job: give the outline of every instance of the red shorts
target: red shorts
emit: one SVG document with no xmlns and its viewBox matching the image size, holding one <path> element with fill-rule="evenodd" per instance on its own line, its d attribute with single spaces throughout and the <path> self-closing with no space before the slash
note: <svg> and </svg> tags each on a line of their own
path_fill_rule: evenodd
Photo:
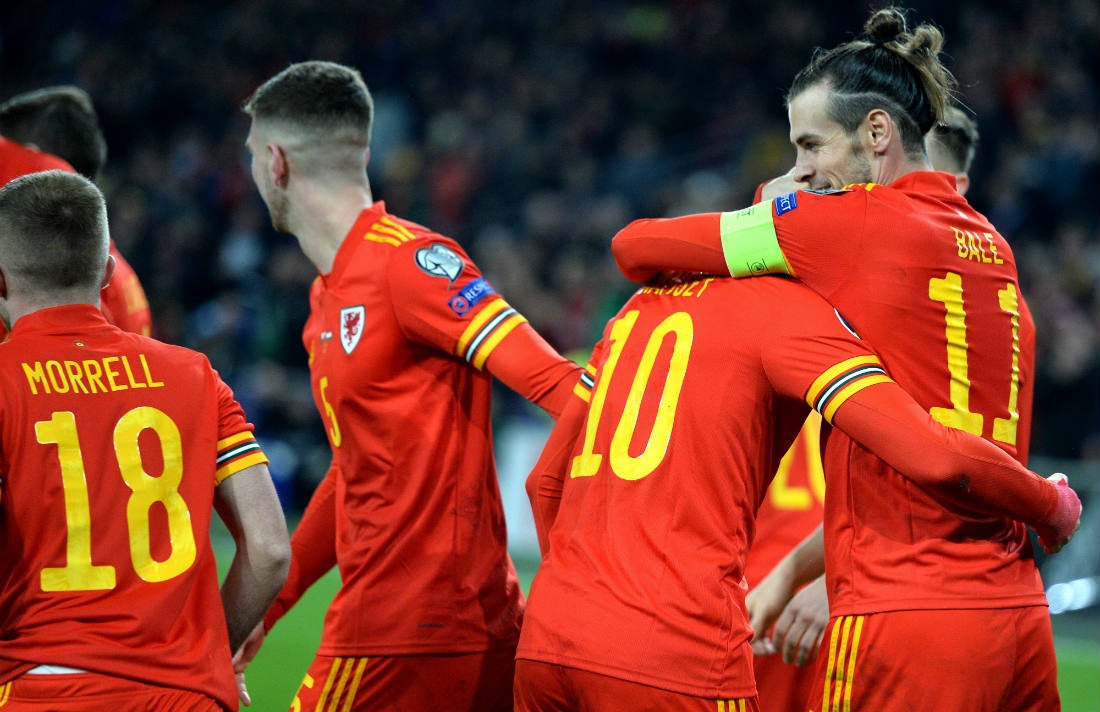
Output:
<svg viewBox="0 0 1100 712">
<path fill-rule="evenodd" d="M 515 648 L 511 647 L 504 650 L 463 654 L 355 657 L 333 657 L 316 655 L 290 707 L 291 712 L 349 712 L 398 708 L 403 712 L 464 712 L 511 712 Z"/>
<path fill-rule="evenodd" d="M 753 657 L 753 663 L 759 703 L 761 712 L 805 712 L 815 677 L 815 668 L 812 662 L 800 667 L 793 664 L 784 663 L 781 653 Z"/>
<path fill-rule="evenodd" d="M 999 609 L 898 611 L 860 616 L 835 616 L 827 626 L 808 708 L 812 712 L 828 710 L 891 712 L 908 712 L 914 709 L 961 710 L 972 712 L 1053 712 L 1060 709 L 1055 651 L 1048 609 L 1042 606 Z"/>
<path fill-rule="evenodd" d="M 223 712 L 224 708 L 213 699 L 197 692 L 157 686 L 131 680 L 95 673 L 85 672 L 62 674 L 25 674 L 0 687 L 0 712 L 87 712 L 91 710 L 109 710 L 113 712 Z"/>
<path fill-rule="evenodd" d="M 687 695 L 578 669 L 547 663 L 521 659 L 516 662 L 515 697 L 516 712 L 600 712 L 610 710 L 659 710 L 665 712 L 760 712 L 755 698 L 719 699 Z"/>
</svg>

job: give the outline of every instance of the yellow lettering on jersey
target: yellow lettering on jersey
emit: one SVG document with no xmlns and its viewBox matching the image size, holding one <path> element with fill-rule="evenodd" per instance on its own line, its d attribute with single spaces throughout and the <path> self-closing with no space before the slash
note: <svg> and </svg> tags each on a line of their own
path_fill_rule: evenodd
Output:
<svg viewBox="0 0 1100 712">
<path fill-rule="evenodd" d="M 164 382 L 155 380 L 151 374 L 148 362 L 144 354 L 139 354 L 138 356 L 142 366 L 146 382 L 149 388 L 158 388 L 164 386 Z"/>
<path fill-rule="evenodd" d="M 67 360 L 62 362 L 54 360 L 21 363 L 31 395 L 46 394 L 93 394 L 132 389 L 164 387 L 164 382 L 156 380 L 153 376 L 146 356 L 139 353 L 140 370 L 135 368 L 126 355 L 76 361 Z"/>
<path fill-rule="evenodd" d="M 701 297 L 705 290 L 714 279 L 713 277 L 710 277 L 669 286 L 661 287 L 656 287 L 646 286 L 641 288 L 641 293 L 646 294 L 663 295 L 681 297 Z"/>
<path fill-rule="evenodd" d="M 997 247 L 992 234 L 987 232 L 984 236 L 988 243 L 991 252 L 993 256 L 992 261 L 993 264 L 1003 264 L 1003 260 L 997 254 Z"/>
<path fill-rule="evenodd" d="M 992 233 L 978 233 L 952 227 L 957 249 L 957 256 L 962 259 L 988 264 L 1003 264 L 1003 259 L 998 256 L 996 244 Z"/>
</svg>

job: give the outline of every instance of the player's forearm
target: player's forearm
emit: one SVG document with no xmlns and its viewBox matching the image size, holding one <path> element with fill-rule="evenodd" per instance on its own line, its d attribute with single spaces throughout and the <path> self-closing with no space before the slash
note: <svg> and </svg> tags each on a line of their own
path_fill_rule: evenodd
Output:
<svg viewBox="0 0 1100 712">
<path fill-rule="evenodd" d="M 497 347 L 487 361 L 487 369 L 504 384 L 531 402 L 541 407 L 556 418 L 560 415 L 580 377 L 582 368 L 572 361 L 561 356 L 528 324 L 524 323 L 512 331 Z"/>
<path fill-rule="evenodd" d="M 729 274 L 721 243 L 720 213 L 707 213 L 674 218 L 635 220 L 614 235 L 611 247 L 613 255 L 622 273 L 633 282 L 645 283 L 661 271 L 690 272 L 723 275 Z"/>
<path fill-rule="evenodd" d="M 567 404 L 558 422 L 552 431 L 526 483 L 526 488 L 531 504 L 541 553 L 544 557 L 549 549 L 549 531 L 557 516 L 568 470 L 571 464 L 574 447 L 584 422 L 587 411 L 587 401 L 575 395 Z"/>
<path fill-rule="evenodd" d="M 261 619 L 278 593 L 286 578 L 289 565 L 289 551 L 285 549 L 268 549 L 247 545 L 239 548 L 231 564 L 221 588 L 222 599 L 227 621 L 231 650 L 236 651 Z"/>
<path fill-rule="evenodd" d="M 336 565 L 335 516 L 335 469 L 331 468 L 316 489 L 301 519 L 290 540 L 292 553 L 290 567 L 285 583 L 264 617 L 265 630 L 269 630 L 301 597 L 313 584 Z"/>
<path fill-rule="evenodd" d="M 836 414 L 834 424 L 867 447 L 901 473 L 942 500 L 955 503 L 970 511 L 1020 520 L 1033 527 L 1046 525 L 1052 520 L 1058 507 L 1058 494 L 1053 484 L 1029 471 L 1009 455 L 991 443 L 962 431 L 944 427 L 935 421 L 895 384 L 881 384 L 865 389 L 848 401 Z"/>
</svg>

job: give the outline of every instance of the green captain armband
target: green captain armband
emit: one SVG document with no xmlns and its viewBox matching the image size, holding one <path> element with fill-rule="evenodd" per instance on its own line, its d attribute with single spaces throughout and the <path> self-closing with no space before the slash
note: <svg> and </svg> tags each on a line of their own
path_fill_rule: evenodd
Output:
<svg viewBox="0 0 1100 712">
<path fill-rule="evenodd" d="M 766 201 L 741 210 L 722 213 L 720 220 L 721 243 L 725 260 L 731 275 L 735 277 L 758 276 L 766 274 L 780 274 L 793 275 L 792 271 L 780 247 L 775 230 L 772 212 L 772 201 Z"/>
</svg>

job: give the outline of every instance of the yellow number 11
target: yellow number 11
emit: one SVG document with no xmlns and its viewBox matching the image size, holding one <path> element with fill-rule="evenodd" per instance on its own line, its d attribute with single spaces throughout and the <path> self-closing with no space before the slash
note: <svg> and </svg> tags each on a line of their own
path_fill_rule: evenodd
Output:
<svg viewBox="0 0 1100 712">
<path fill-rule="evenodd" d="M 944 278 L 932 278 L 929 283 L 929 298 L 944 304 L 946 308 L 947 359 L 950 376 L 950 392 L 951 408 L 937 407 L 930 408 L 930 415 L 942 424 L 980 436 L 983 432 L 984 416 L 971 411 L 969 401 L 970 386 L 966 318 L 963 297 L 962 276 L 949 271 Z M 1011 316 L 1012 332 L 1012 350 L 1011 373 L 1007 407 L 1009 418 L 994 418 L 992 438 L 1010 445 L 1016 445 L 1019 415 L 1018 404 L 1020 373 L 1020 321 L 1019 298 L 1014 284 L 1006 283 L 1005 288 L 998 291 L 999 309 Z"/>
</svg>

